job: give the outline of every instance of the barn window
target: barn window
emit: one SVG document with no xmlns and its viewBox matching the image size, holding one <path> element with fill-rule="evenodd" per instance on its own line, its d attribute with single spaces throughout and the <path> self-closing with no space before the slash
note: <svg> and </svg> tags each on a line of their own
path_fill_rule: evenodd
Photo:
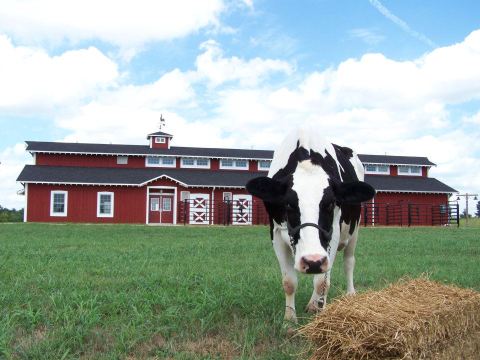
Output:
<svg viewBox="0 0 480 360">
<path fill-rule="evenodd" d="M 201 158 L 187 157 L 181 159 L 181 167 L 184 168 L 203 168 L 207 169 L 210 168 L 210 159 L 206 158 Z"/>
<path fill-rule="evenodd" d="M 269 170 L 271 164 L 271 160 L 261 160 L 259 161 L 258 162 L 258 169 L 261 170 Z"/>
<path fill-rule="evenodd" d="M 398 174 L 401 175 L 421 175 L 421 166 L 398 166 Z"/>
<path fill-rule="evenodd" d="M 390 168 L 388 165 L 378 164 L 365 164 L 365 173 L 370 174 L 380 174 L 389 175 L 390 173 Z"/>
<path fill-rule="evenodd" d="M 181 191 L 180 195 L 181 201 L 189 200 L 190 198 L 190 192 L 188 191 Z"/>
<path fill-rule="evenodd" d="M 176 165 L 175 157 L 171 157 L 151 156 L 147 156 L 146 159 L 146 166 L 149 167 L 175 167 Z"/>
<path fill-rule="evenodd" d="M 221 159 L 220 162 L 220 169 L 235 169 L 248 170 L 248 161 L 243 159 Z"/>
<path fill-rule="evenodd" d="M 117 164 L 123 165 L 128 164 L 128 156 L 117 156 Z"/>
<path fill-rule="evenodd" d="M 66 191 L 52 191 L 51 193 L 50 212 L 50 216 L 67 216 L 68 200 L 68 192 Z"/>
<path fill-rule="evenodd" d="M 162 210 L 165 211 L 171 211 L 171 207 L 172 199 L 169 197 L 163 197 L 162 200 Z"/>
<path fill-rule="evenodd" d="M 114 211 L 114 193 L 112 192 L 98 192 L 97 195 L 97 217 L 113 217 Z"/>
<path fill-rule="evenodd" d="M 155 137 L 155 143 L 162 143 L 162 144 L 166 143 L 166 141 L 165 137 Z"/>
</svg>

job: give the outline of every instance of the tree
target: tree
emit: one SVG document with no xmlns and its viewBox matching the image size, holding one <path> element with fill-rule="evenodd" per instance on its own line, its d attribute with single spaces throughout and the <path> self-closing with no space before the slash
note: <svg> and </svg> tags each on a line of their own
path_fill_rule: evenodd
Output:
<svg viewBox="0 0 480 360">
<path fill-rule="evenodd" d="M 8 209 L 1 206 L 0 207 L 0 222 L 22 222 L 23 220 L 23 214 L 24 210 L 22 209 L 18 210 L 14 209 Z"/>
<path fill-rule="evenodd" d="M 477 208 L 475 215 L 480 218 L 480 201 L 478 201 L 476 205 L 476 210 Z"/>
</svg>

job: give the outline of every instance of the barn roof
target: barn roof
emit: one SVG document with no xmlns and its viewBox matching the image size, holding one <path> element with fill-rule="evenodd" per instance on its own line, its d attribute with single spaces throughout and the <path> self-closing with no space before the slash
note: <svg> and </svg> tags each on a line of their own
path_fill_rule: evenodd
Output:
<svg viewBox="0 0 480 360">
<path fill-rule="evenodd" d="M 52 166 L 26 165 L 17 180 L 24 183 L 78 184 L 91 185 L 143 186 L 159 178 L 167 178 L 187 187 L 230 187 L 243 188 L 248 181 L 254 177 L 261 175 L 261 173 L 228 170 L 220 171 L 180 169 L 146 168 L 111 168 Z M 377 191 L 390 192 L 413 192 L 436 193 L 454 193 L 458 191 L 434 178 L 420 177 L 394 176 L 367 175 L 365 181 L 374 187 Z"/>
<path fill-rule="evenodd" d="M 172 138 L 173 136 L 173 135 L 160 131 L 156 132 L 155 132 L 147 135 L 147 140 L 149 137 L 156 136 L 164 136 Z"/>
<path fill-rule="evenodd" d="M 30 165 L 26 165 L 16 180 L 25 183 L 73 184 L 94 185 L 141 186 L 145 185 L 159 178 L 168 178 L 184 186 L 191 187 L 230 187 L 243 188 L 248 181 L 254 177 L 263 174 L 243 171 L 219 171 L 183 169 L 136 168 L 109 168 L 87 167 L 48 166 Z"/>
<path fill-rule="evenodd" d="M 430 161 L 427 157 L 405 156 L 380 155 L 375 155 L 359 154 L 359 159 L 363 162 L 361 163 L 382 164 L 409 165 L 435 166 L 436 164 Z"/>
<path fill-rule="evenodd" d="M 147 145 L 104 144 L 83 143 L 48 142 L 34 141 L 27 141 L 27 151 L 45 153 L 93 154 L 104 155 L 122 155 L 143 156 L 154 155 L 177 156 L 184 156 L 218 158 L 266 159 L 272 159 L 274 151 L 270 150 L 237 149 L 219 148 L 181 147 L 171 147 L 168 149 L 157 149 L 151 148 Z M 358 156 L 363 163 L 379 164 L 404 165 L 435 166 L 433 162 L 429 161 L 427 157 L 405 156 L 379 155 L 358 154 Z M 161 132 L 149 134 L 149 136 L 161 135 L 170 136 L 172 135 Z"/>
<path fill-rule="evenodd" d="M 446 193 L 450 194 L 458 191 L 434 178 L 426 177 L 395 176 L 381 175 L 365 175 L 365 181 L 375 188 L 377 191 L 388 192 L 408 192 L 431 193 Z"/>
<path fill-rule="evenodd" d="M 157 149 L 151 148 L 147 145 L 104 144 L 76 143 L 52 142 L 26 141 L 27 145 L 26 150 L 32 152 L 51 153 L 87 154 L 110 155 L 125 155 L 142 156 L 155 155 L 178 156 L 187 156 L 217 158 L 231 158 L 254 159 L 272 159 L 274 151 L 266 150 L 235 149 L 215 148 L 179 147 L 170 147 L 170 149 Z"/>
</svg>

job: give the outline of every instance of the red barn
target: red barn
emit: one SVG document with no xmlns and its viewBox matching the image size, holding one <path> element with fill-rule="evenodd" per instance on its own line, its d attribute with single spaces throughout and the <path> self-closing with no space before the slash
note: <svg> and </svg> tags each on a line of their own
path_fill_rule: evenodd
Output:
<svg viewBox="0 0 480 360">
<path fill-rule="evenodd" d="M 25 221 L 32 222 L 134 223 L 157 224 L 262 224 L 268 221 L 263 205 L 258 199 L 253 199 L 244 188 L 247 181 L 256 176 L 267 174 L 274 151 L 237 149 L 185 147 L 169 146 L 173 136 L 163 132 L 148 134 L 149 145 L 98 144 L 27 141 L 27 150 L 34 157 L 34 165 L 26 165 L 17 180 L 23 184 L 26 201 L 25 210 Z M 425 157 L 412 157 L 369 155 L 359 155 L 366 168 L 366 180 L 378 191 L 374 201 L 364 206 L 363 223 L 371 225 L 377 224 L 394 225 L 436 224 L 439 214 L 441 223 L 449 222 L 448 198 L 455 190 L 435 179 L 428 177 L 428 171 L 433 164 Z M 427 206 L 430 212 L 424 215 Z"/>
</svg>

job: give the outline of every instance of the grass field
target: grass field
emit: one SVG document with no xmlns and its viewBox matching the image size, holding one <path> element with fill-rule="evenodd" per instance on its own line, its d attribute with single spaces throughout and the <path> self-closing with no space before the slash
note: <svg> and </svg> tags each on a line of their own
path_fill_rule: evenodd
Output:
<svg viewBox="0 0 480 360">
<path fill-rule="evenodd" d="M 149 358 L 198 359 L 250 358 L 257 359 L 299 359 L 306 345 L 298 338 L 288 338 L 282 325 L 284 298 L 278 267 L 265 227 L 157 227 L 113 225 L 2 224 L 0 228 L 0 359 L 144 359 Z M 434 279 L 480 290 L 480 230 L 477 226 L 456 228 L 394 228 L 362 229 L 357 249 L 356 286 L 359 291 L 381 287 L 405 275 L 416 276 L 426 272 Z M 297 306 L 300 315 L 311 294 L 311 276 L 300 276 Z M 346 283 L 338 260 L 333 272 L 331 298 L 343 293 Z"/>
</svg>

